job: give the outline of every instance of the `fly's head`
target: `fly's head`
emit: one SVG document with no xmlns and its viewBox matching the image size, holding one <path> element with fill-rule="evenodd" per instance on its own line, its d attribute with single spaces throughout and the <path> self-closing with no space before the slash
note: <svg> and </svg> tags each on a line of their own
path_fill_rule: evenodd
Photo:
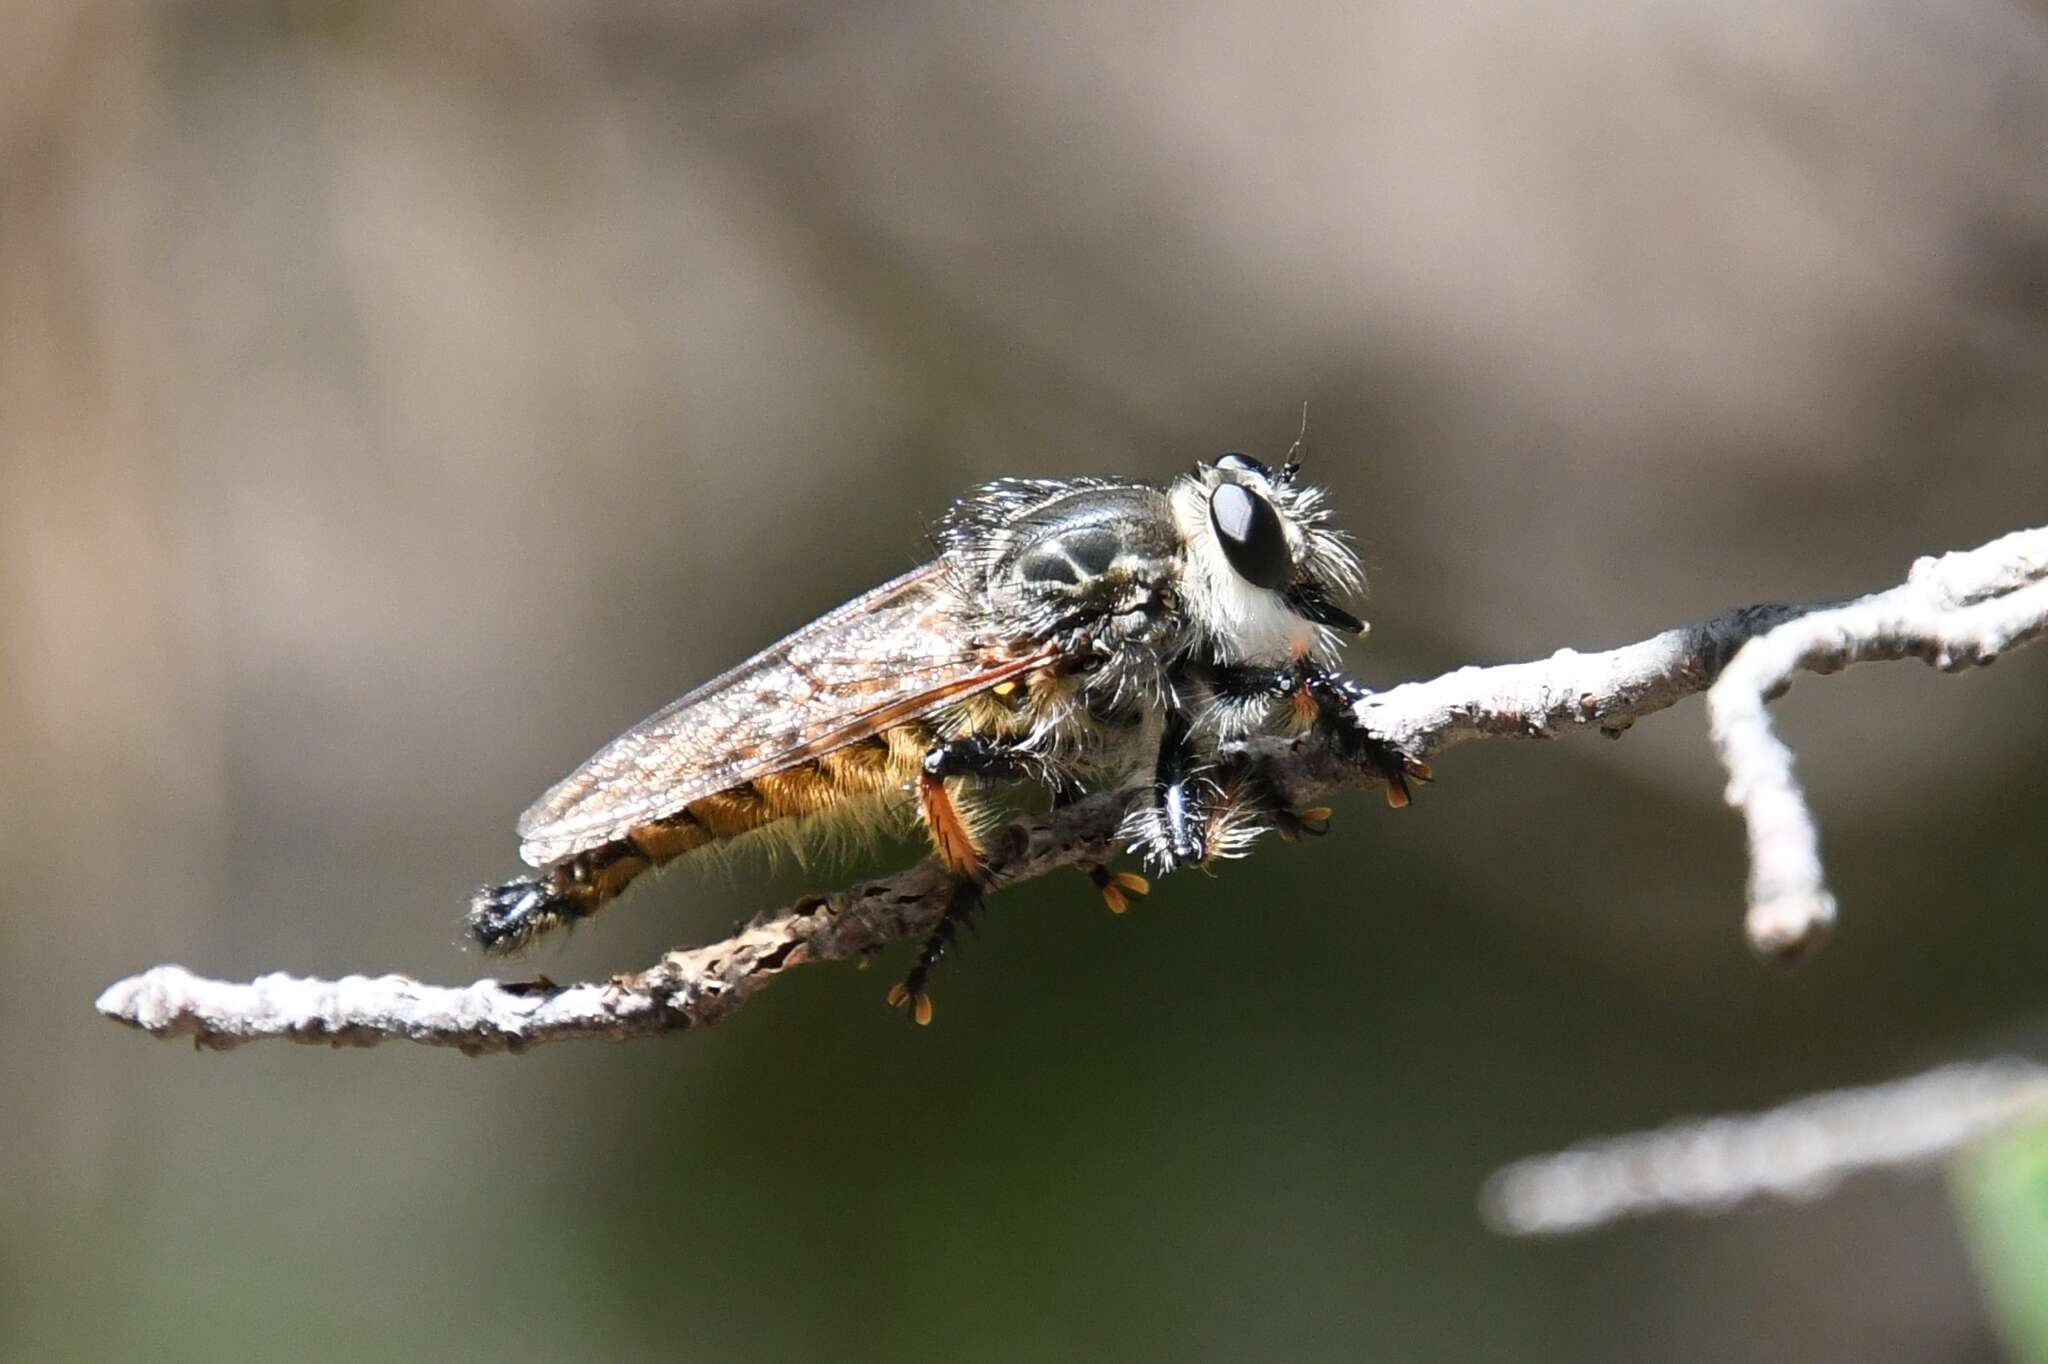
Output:
<svg viewBox="0 0 2048 1364">
<path fill-rule="evenodd" d="M 1324 492 L 1302 481 L 1292 461 L 1276 470 L 1249 456 L 1231 452 L 1176 479 L 1168 492 L 1176 531 L 1186 547 L 1181 589 L 1190 622 L 1220 660 L 1252 663 L 1282 662 L 1305 653 L 1325 663 L 1333 656 L 1339 636 L 1363 634 L 1367 626 L 1334 600 L 1338 595 L 1363 589 L 1363 576 L 1356 556 L 1340 533 L 1328 527 Z"/>
<path fill-rule="evenodd" d="M 1357 560 L 1342 535 L 1328 527 L 1323 493 L 1300 479 L 1292 463 L 1275 470 L 1244 454 L 1229 454 L 1196 466 L 1164 490 L 1120 479 L 999 480 L 962 497 L 938 528 L 937 542 L 977 634 L 1055 642 L 1073 665 L 1096 676 L 1096 689 L 1156 689 L 1168 662 L 1198 647 L 1222 661 L 1281 664 L 1306 655 L 1328 662 L 1340 635 L 1364 633 L 1364 624 L 1335 602 L 1337 595 L 1363 587 Z"/>
</svg>

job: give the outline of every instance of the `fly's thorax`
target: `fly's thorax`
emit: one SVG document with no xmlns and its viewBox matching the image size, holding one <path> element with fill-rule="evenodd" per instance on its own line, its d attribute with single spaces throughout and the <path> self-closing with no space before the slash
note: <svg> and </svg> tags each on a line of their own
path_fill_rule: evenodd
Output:
<svg viewBox="0 0 2048 1364">
<path fill-rule="evenodd" d="M 1097 668 L 1130 651 L 1157 657 L 1177 652 L 1186 634 L 1179 583 L 1185 555 L 1169 501 L 1162 491 L 1145 485 L 1088 481 L 1071 485 L 1029 484 L 1045 494 L 1004 518 L 988 518 L 979 523 L 985 615 L 990 625 L 1061 643 L 1071 651 L 1070 662 Z"/>
</svg>

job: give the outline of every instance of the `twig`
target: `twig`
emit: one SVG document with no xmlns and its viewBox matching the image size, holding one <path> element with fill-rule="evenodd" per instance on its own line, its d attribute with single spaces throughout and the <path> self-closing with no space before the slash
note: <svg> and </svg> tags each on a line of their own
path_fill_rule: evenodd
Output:
<svg viewBox="0 0 2048 1364">
<path fill-rule="evenodd" d="M 1711 1214 L 1758 1196 L 1801 1201 L 1821 1197 L 1854 1172 L 1930 1163 L 2009 1123 L 2048 1111 L 2048 1069 L 2019 1058 L 2001 1058 L 1983 1062 L 1955 1064 L 1891 1083 L 1815 1094 L 1761 1113 L 1679 1121 L 1656 1131 L 1590 1140 L 1557 1154 L 1527 1158 L 1493 1173 L 1481 1192 L 1481 1214 L 1497 1231 L 1519 1235 L 1553 1235 L 1592 1229 L 1615 1221 L 1672 1209 Z"/>
<path fill-rule="evenodd" d="M 1457 671 L 1371 695 L 1358 704 L 1365 725 L 1419 759 L 1480 738 L 1545 737 L 1590 729 L 1617 736 L 1636 721 L 1709 687 L 1715 741 L 1730 771 L 1729 799 L 1748 820 L 1752 858 L 1751 939 L 1767 952 L 1788 953 L 1818 940 L 1835 912 L 1822 880 L 1813 819 L 1762 708 L 1798 669 L 1825 672 L 1864 660 L 1920 657 L 1948 669 L 1983 662 L 2048 628 L 2048 529 L 2013 534 L 1980 549 L 1919 562 L 1904 586 L 1848 604 L 1744 607 L 1619 648 L 1585 655 L 1566 648 L 1542 661 Z M 155 1034 L 222 1049 L 265 1037 L 366 1046 L 391 1037 L 488 1053 L 564 1038 L 643 1036 L 714 1022 L 732 1012 L 768 980 L 802 962 L 858 957 L 932 929 L 950 889 L 945 873 L 930 862 L 825 898 L 807 899 L 711 946 L 669 953 L 647 970 L 601 984 L 508 986 L 488 979 L 463 988 L 431 987 L 397 976 L 318 981 L 271 974 L 246 984 L 211 981 L 167 965 L 115 984 L 99 998 L 101 1013 Z M 998 883 L 1025 881 L 1064 866 L 1106 860 L 1133 793 L 1113 790 L 1008 826 L 992 840 L 986 862 Z M 1288 796 L 1300 803 L 1332 788 L 1373 786 L 1382 778 L 1317 740 L 1258 740 Z"/>
<path fill-rule="evenodd" d="M 2048 624 L 2048 530 L 2016 532 L 1978 550 L 1918 561 L 1903 586 L 1830 609 L 1812 611 L 1744 645 L 1708 696 L 1710 733 L 1730 778 L 1726 797 L 1746 818 L 1751 862 L 1746 930 L 1758 950 L 1780 957 L 1800 956 L 1823 940 L 1835 921 L 1836 905 L 1825 886 L 1814 819 L 1792 772 L 1792 752 L 1774 735 L 1765 704 L 1785 691 L 1797 671 L 1830 673 L 1854 663 L 1917 657 L 1948 672 L 1990 664 L 2003 651 L 2039 636 Z"/>
</svg>

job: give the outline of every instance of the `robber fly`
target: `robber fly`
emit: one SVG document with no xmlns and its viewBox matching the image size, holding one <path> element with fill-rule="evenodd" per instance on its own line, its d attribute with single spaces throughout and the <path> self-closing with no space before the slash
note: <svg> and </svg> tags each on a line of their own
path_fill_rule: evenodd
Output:
<svg viewBox="0 0 2048 1364">
<path fill-rule="evenodd" d="M 1352 707 L 1364 690 L 1331 672 L 1338 638 L 1367 628 L 1333 598 L 1364 586 L 1357 559 L 1292 459 L 1278 470 L 1235 452 L 1195 466 L 1163 488 L 1123 479 L 997 480 L 961 497 L 934 530 L 935 559 L 816 620 L 625 732 L 543 796 L 518 821 L 522 857 L 541 872 L 478 892 L 468 927 L 486 951 L 515 951 L 552 928 L 591 916 L 643 874 L 702 848 L 778 830 L 812 837 L 823 827 L 894 817 L 919 820 L 957 885 L 946 912 L 891 1000 L 928 1022 L 927 978 L 986 886 L 970 788 L 999 783 L 1047 786 L 1058 801 L 1107 784 L 1144 786 L 1120 835 L 1157 873 L 1238 853 L 1259 831 L 1318 832 L 1327 811 L 1296 812 L 1227 746 L 1252 735 L 1320 724 L 1386 776 L 1390 803 L 1407 803 L 1406 777 L 1426 778 L 1426 768 L 1360 729 Z M 1143 877 L 1093 866 L 1088 872 L 1112 910 L 1150 888 Z"/>
</svg>

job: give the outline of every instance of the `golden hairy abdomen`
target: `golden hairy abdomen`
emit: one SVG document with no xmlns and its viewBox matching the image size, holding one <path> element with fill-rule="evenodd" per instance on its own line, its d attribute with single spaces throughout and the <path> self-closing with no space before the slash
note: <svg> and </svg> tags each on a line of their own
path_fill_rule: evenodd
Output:
<svg viewBox="0 0 2048 1364">
<path fill-rule="evenodd" d="M 570 857 L 551 873 L 560 890 L 601 902 L 621 893 L 640 874 L 702 849 L 783 827 L 791 845 L 806 845 L 815 839 L 868 833 L 911 807 L 911 795 L 923 774 L 923 758 L 942 732 L 954 737 L 977 733 L 1015 741 L 1066 700 L 1072 681 L 1045 669 L 964 700 L 942 721 L 909 721 L 824 755 L 692 801 L 679 812 L 632 827 L 621 840 Z M 943 856 L 949 843 L 974 842 L 960 812 L 947 802 L 945 821 L 932 831 Z"/>
<path fill-rule="evenodd" d="M 917 776 L 922 756 L 932 741 L 930 727 L 916 723 L 902 725 L 829 754 L 698 799 L 674 815 L 629 829 L 624 843 L 656 865 L 700 847 L 749 834 L 777 822 L 829 814 L 849 804 L 898 793 Z"/>
</svg>

